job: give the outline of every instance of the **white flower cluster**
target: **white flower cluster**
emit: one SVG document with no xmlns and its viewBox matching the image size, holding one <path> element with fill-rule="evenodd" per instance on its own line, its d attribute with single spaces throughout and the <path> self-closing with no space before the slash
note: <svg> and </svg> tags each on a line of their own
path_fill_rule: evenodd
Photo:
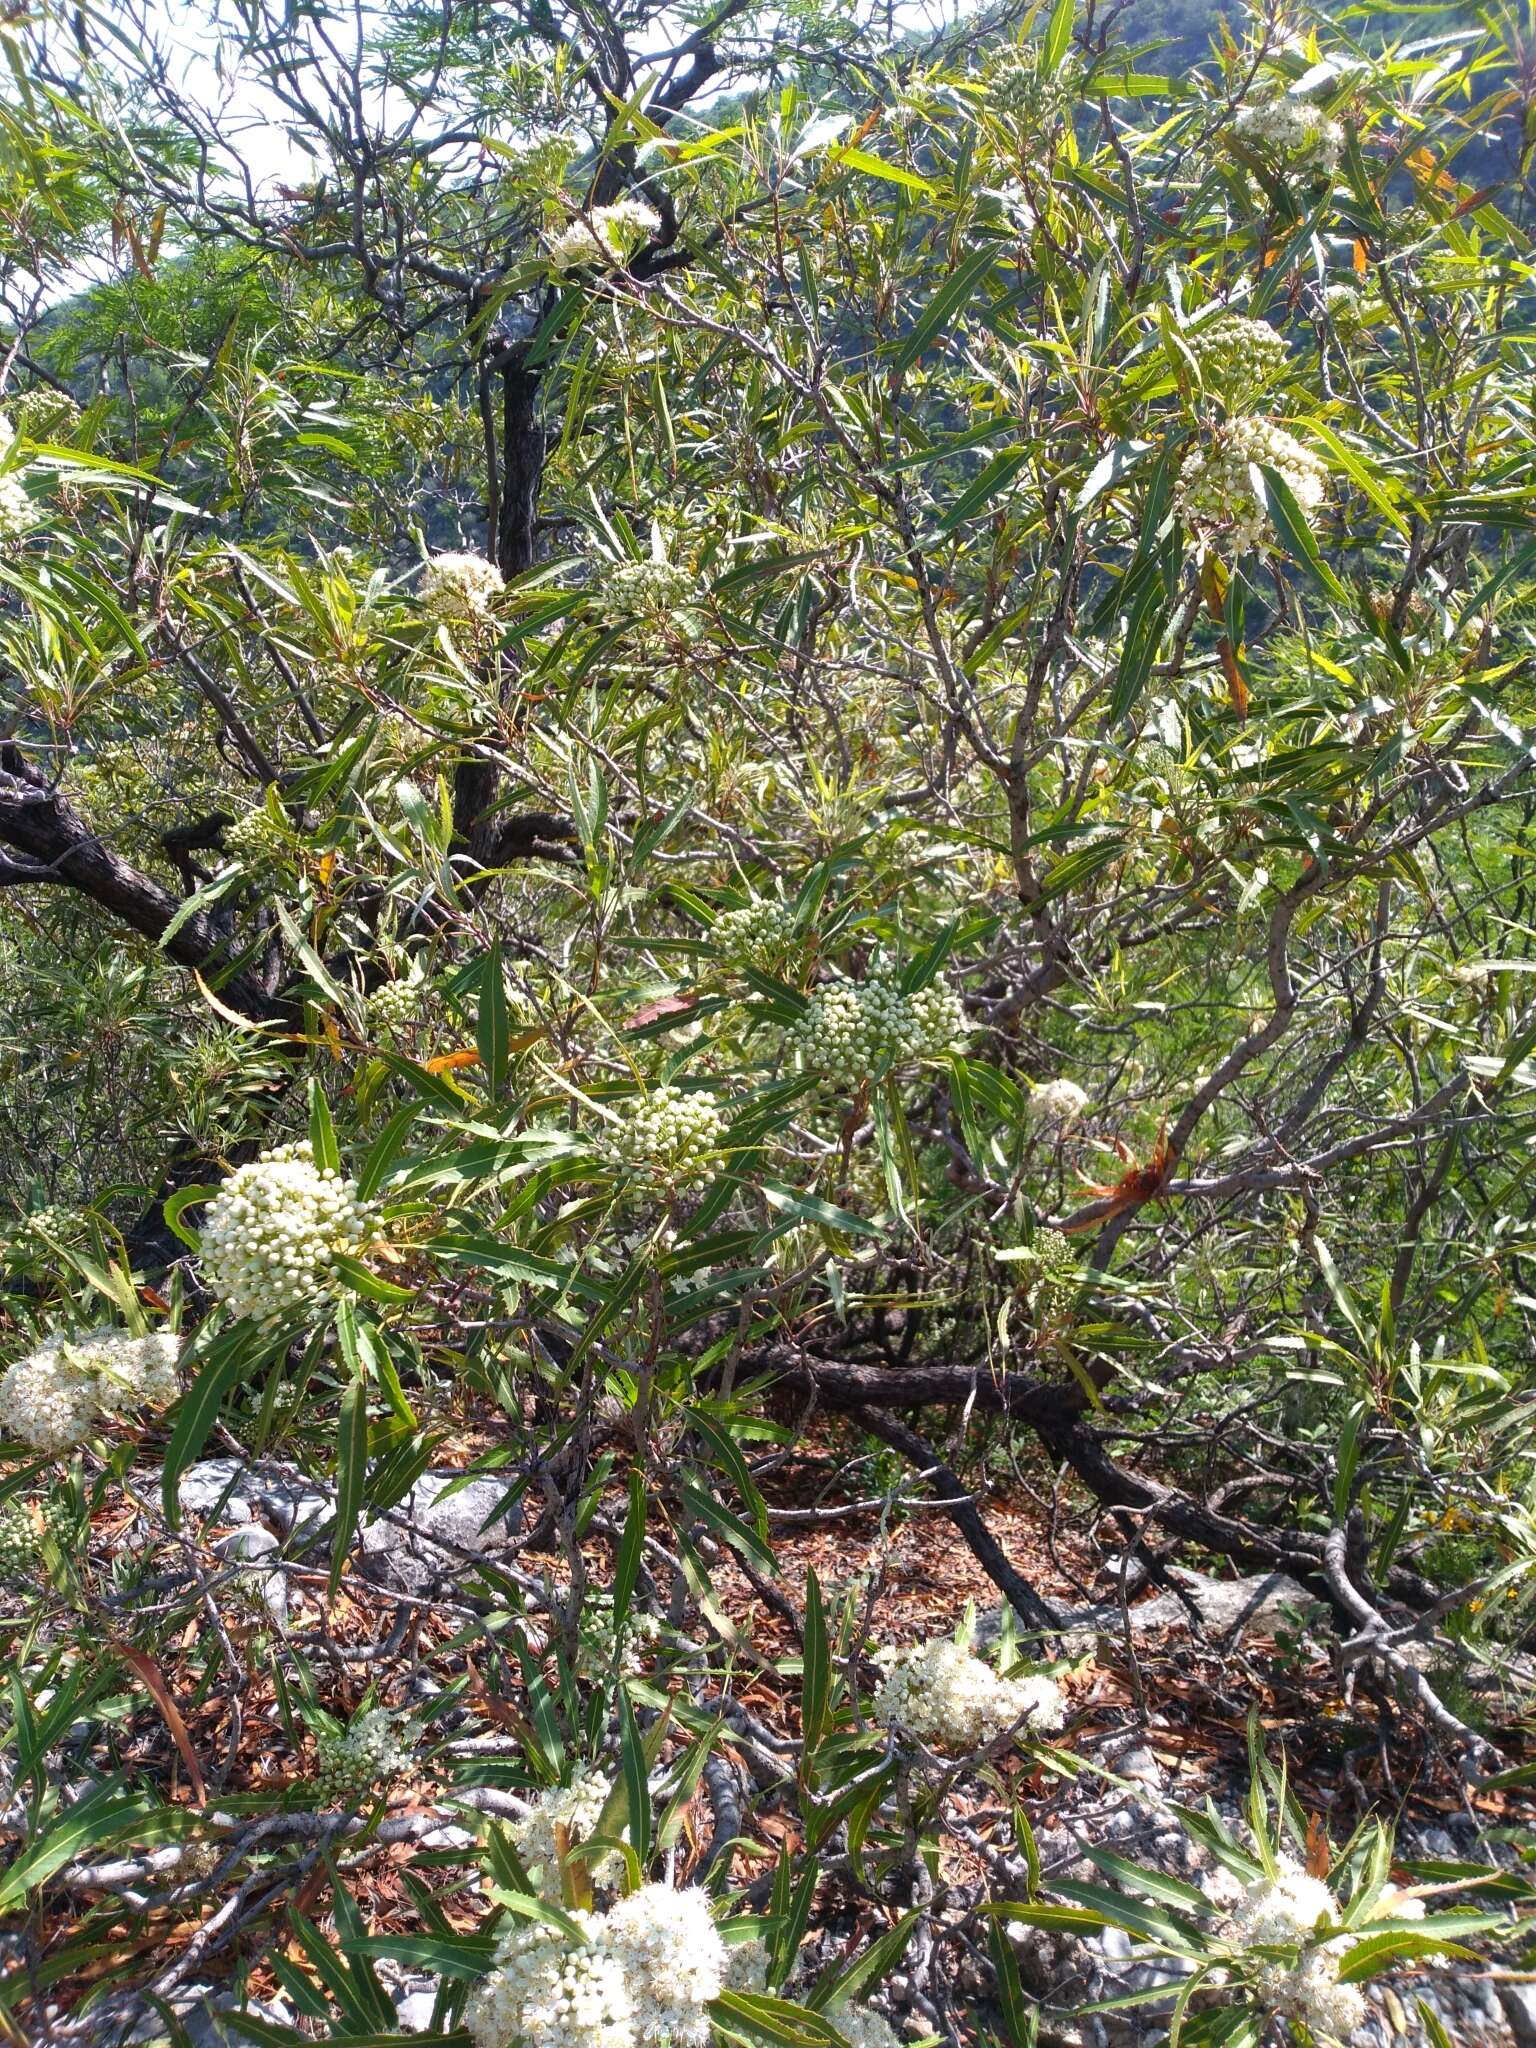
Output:
<svg viewBox="0 0 1536 2048">
<path fill-rule="evenodd" d="M 780 959 L 795 943 L 796 912 L 794 906 L 779 899 L 761 898 L 719 914 L 710 929 L 710 938 L 726 958 L 765 967 Z"/>
<path fill-rule="evenodd" d="M 1060 1077 L 1033 1085 L 1027 1098 L 1028 1113 L 1034 1122 L 1066 1126 L 1076 1121 L 1088 1106 L 1089 1096 L 1080 1085 L 1067 1078 Z"/>
<path fill-rule="evenodd" d="M 700 1182 L 711 1177 L 722 1161 L 721 1142 L 726 1120 L 708 1095 L 686 1092 L 668 1083 L 655 1088 L 627 1111 L 607 1142 L 607 1155 L 613 1163 L 643 1173 L 655 1181 L 674 1186 Z"/>
<path fill-rule="evenodd" d="M 1290 163 L 1310 163 L 1327 172 L 1334 169 L 1344 146 L 1344 129 L 1307 100 L 1283 95 L 1242 109 L 1232 127 L 1239 138 Z"/>
<path fill-rule="evenodd" d="M 1191 453 L 1180 472 L 1175 508 L 1196 530 L 1208 534 L 1226 532 L 1240 553 L 1261 547 L 1268 528 L 1268 508 L 1255 472 L 1261 466 L 1273 469 L 1288 485 L 1303 515 L 1310 515 L 1322 507 L 1329 485 L 1326 465 L 1300 442 L 1269 419 L 1259 415 L 1241 415 L 1215 428 L 1207 445 Z"/>
<path fill-rule="evenodd" d="M 1285 340 L 1269 323 L 1231 312 L 1218 315 L 1190 332 L 1187 339 L 1208 388 L 1227 393 L 1255 390 L 1283 370 L 1290 356 Z"/>
<path fill-rule="evenodd" d="M 604 592 L 606 604 L 614 613 L 664 618 L 689 601 L 695 589 L 693 576 L 684 566 L 653 557 L 648 559 L 624 561 L 614 564 L 608 571 Z"/>
<path fill-rule="evenodd" d="M 22 484 L 19 467 L 9 466 L 17 438 L 16 431 L 8 418 L 0 414 L 0 536 L 14 536 L 25 532 L 34 521 L 33 505 Z"/>
<path fill-rule="evenodd" d="M 100 1420 L 145 1406 L 162 1406 L 174 1399 L 178 1390 L 176 1368 L 180 1339 L 165 1331 L 140 1338 L 113 1328 L 97 1328 L 75 1336 L 56 1333 L 27 1355 L 12 1364 L 0 1382 L 0 1425 L 41 1452 L 56 1453 L 85 1440 Z"/>
<path fill-rule="evenodd" d="M 556 1829 L 563 1830 L 567 1850 L 589 1839 L 595 1831 L 612 1787 L 612 1780 L 593 1766 L 579 1765 L 566 1785 L 546 1788 L 539 1793 L 529 1814 L 511 1825 L 514 1843 L 526 1867 L 540 1872 L 540 1887 L 545 1897 L 558 1902 L 562 1893 Z M 623 1868 L 623 1859 L 615 1852 L 607 1852 L 584 1865 L 593 1884 L 612 1884 Z"/>
<path fill-rule="evenodd" d="M 418 592 L 421 603 L 431 615 L 451 625 L 483 625 L 491 616 L 495 600 L 504 588 L 504 579 L 496 564 L 479 555 L 449 551 L 432 557 L 422 571 Z"/>
<path fill-rule="evenodd" d="M 584 268 L 610 269 L 622 264 L 637 247 L 660 231 L 661 221 L 654 209 L 645 202 L 630 197 L 574 217 L 549 243 L 546 256 L 552 270 L 563 272 Z"/>
<path fill-rule="evenodd" d="M 863 982 L 839 981 L 818 990 L 791 1033 L 807 1062 L 829 1078 L 857 1083 L 865 1080 L 884 1063 L 901 1063 L 940 1056 L 962 1044 L 967 1028 L 962 1004 L 955 993 L 937 981 L 909 995 L 903 993 L 893 975 L 878 970 Z"/>
<path fill-rule="evenodd" d="M 386 1785 L 409 1767 L 415 1753 L 409 1723 L 402 1724 L 388 1709 L 380 1707 L 357 1714 L 341 1735 L 321 1734 L 317 1739 L 318 1764 L 315 1781 L 317 1797 L 322 1805 L 334 1805 L 356 1798 L 377 1785 Z"/>
<path fill-rule="evenodd" d="M 1339 1931 L 1339 1906 L 1327 1883 L 1307 1872 L 1293 1856 L 1281 1854 L 1274 1877 L 1264 1876 L 1247 1885 L 1220 1925 L 1221 1936 L 1236 1947 L 1297 1949 L 1296 1960 L 1263 1960 L 1255 1976 L 1256 1992 L 1272 2013 L 1301 2021 L 1313 2037 L 1346 2043 L 1367 2018 L 1366 2002 L 1356 1986 L 1339 1982 L 1339 1968 L 1358 1938 Z M 1369 1916 L 1371 1922 L 1419 1920 L 1425 1915 L 1423 1901 L 1391 1885 L 1381 1893 Z M 1222 1898 L 1226 1889 L 1221 1872 L 1206 1884 L 1213 1897 Z"/>
<path fill-rule="evenodd" d="M 584 1939 L 580 1945 L 543 1923 L 517 1923 L 500 1939 L 491 1973 L 476 1987 L 465 2017 L 477 2048 L 652 2048 L 703 2048 L 711 2033 L 707 2004 L 724 1988 L 728 1958 L 703 1890 L 652 1884 L 641 1887 L 602 1916 L 579 1911 L 570 1915 Z"/>
<path fill-rule="evenodd" d="M 1051 1678 L 1038 1675 L 1006 1679 L 954 1640 L 945 1637 L 896 1653 L 872 1701 L 874 1716 L 884 1726 L 939 1748 L 961 1753 L 977 1749 L 1027 1717 L 1029 1733 L 1055 1732 L 1064 1724 L 1066 1706 L 1060 1689 Z"/>
<path fill-rule="evenodd" d="M 236 1169 L 209 1204 L 202 1229 L 202 1266 L 208 1288 L 238 1316 L 267 1322 L 334 1291 L 336 1256 L 356 1253 L 369 1234 L 368 1210 L 358 1197 L 355 1183 L 330 1168 L 317 1169 L 308 1140 L 281 1146 Z"/>
</svg>

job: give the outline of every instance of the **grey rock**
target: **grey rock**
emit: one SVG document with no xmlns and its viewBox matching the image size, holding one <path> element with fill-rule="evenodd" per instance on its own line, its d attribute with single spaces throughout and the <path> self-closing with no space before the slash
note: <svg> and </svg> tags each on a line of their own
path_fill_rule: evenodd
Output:
<svg viewBox="0 0 1536 2048">
<path fill-rule="evenodd" d="M 404 1592 L 424 1592 L 440 1579 L 451 1579 L 473 1565 L 474 1556 L 505 1543 L 510 1532 L 507 1506 L 510 1482 L 480 1476 L 463 1483 L 463 1474 L 451 1470 L 425 1473 L 391 1515 L 368 1524 L 362 1532 L 360 1568 L 365 1577 Z"/>
<path fill-rule="evenodd" d="M 317 1533 L 331 1511 L 331 1492 L 282 1467 L 225 1457 L 200 1461 L 189 1467 L 178 1482 L 178 1497 L 183 1511 L 237 1524 L 259 1521 L 291 1541 L 296 1537 L 302 1543 L 307 1526 Z"/>
<path fill-rule="evenodd" d="M 1521 2048 L 1536 2048 L 1536 1985 L 1516 1984 L 1500 1984 L 1497 1988 L 1497 1995 L 1514 2041 Z"/>
<path fill-rule="evenodd" d="M 438 1979 L 418 1980 L 415 1986 L 396 1998 L 395 2011 L 397 2024 L 403 2031 L 421 2033 L 430 2030 L 437 1997 Z"/>
</svg>

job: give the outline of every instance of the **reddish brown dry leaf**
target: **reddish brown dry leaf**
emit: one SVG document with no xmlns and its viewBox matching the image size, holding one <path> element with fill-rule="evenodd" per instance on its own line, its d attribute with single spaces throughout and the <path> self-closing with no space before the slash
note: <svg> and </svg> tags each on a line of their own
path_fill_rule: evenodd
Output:
<svg viewBox="0 0 1536 2048">
<path fill-rule="evenodd" d="M 681 1017 L 689 1015 L 697 1008 L 698 998 L 696 994 L 689 992 L 683 994 L 665 997 L 643 1007 L 625 1020 L 623 1029 L 639 1029 L 668 1016 Z"/>
<path fill-rule="evenodd" d="M 145 1652 L 121 1646 L 117 1654 L 134 1671 L 151 1695 L 171 1735 L 183 1762 L 195 1801 L 200 1806 L 206 1804 L 206 1792 L 199 1763 L 184 1721 L 157 1665 Z"/>
<path fill-rule="evenodd" d="M 1086 1192 L 1107 1200 L 1109 1205 L 1104 1215 L 1061 1226 L 1068 1232 L 1090 1229 L 1124 1212 L 1138 1208 L 1160 1192 L 1168 1176 L 1172 1163 L 1168 1148 L 1164 1121 L 1147 1165 L 1134 1165 L 1114 1184 L 1085 1183 Z"/>
</svg>

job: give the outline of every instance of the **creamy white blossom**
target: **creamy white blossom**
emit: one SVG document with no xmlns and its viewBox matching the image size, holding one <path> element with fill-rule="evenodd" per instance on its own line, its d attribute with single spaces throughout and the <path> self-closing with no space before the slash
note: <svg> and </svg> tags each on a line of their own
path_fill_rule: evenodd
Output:
<svg viewBox="0 0 1536 2048">
<path fill-rule="evenodd" d="M 34 521 L 34 509 L 21 481 L 20 465 L 13 461 L 17 436 L 11 420 L 0 414 L 0 537 L 15 536 L 25 532 Z"/>
<path fill-rule="evenodd" d="M 1328 472 L 1325 464 L 1297 439 L 1261 415 L 1240 415 L 1214 428 L 1208 441 L 1188 456 L 1181 471 L 1176 494 L 1176 510 L 1200 535 L 1229 537 L 1239 553 L 1262 547 L 1268 531 L 1269 514 L 1259 471 L 1262 466 L 1275 471 L 1289 487 L 1304 518 L 1320 510 L 1327 494 Z"/>
<path fill-rule="evenodd" d="M 166 1331 L 140 1337 L 109 1327 L 76 1334 L 56 1333 L 11 1366 L 0 1383 L 0 1425 L 42 1452 L 56 1453 L 85 1440 L 101 1420 L 145 1406 L 163 1406 L 176 1397 L 179 1339 Z"/>
<path fill-rule="evenodd" d="M 727 1965 L 725 1948 L 713 1919 L 707 1894 L 701 1889 L 647 1884 L 618 1902 L 607 1916 L 604 1933 L 612 1952 L 619 1958 L 631 1995 L 635 2039 L 642 2044 L 671 2044 L 671 2048 L 699 2048 L 710 2039 L 710 2022 L 705 2006 L 722 1991 Z"/>
<path fill-rule="evenodd" d="M 1065 1702 L 1059 1686 L 1042 1674 L 1003 1679 L 991 1666 L 951 1639 L 943 1637 L 893 1654 L 885 1653 L 890 1666 L 872 1701 L 874 1717 L 883 1725 L 941 1749 L 963 1752 L 980 1747 L 1027 1718 L 1027 1733 L 1054 1732 L 1065 1720 Z"/>
<path fill-rule="evenodd" d="M 369 1234 L 368 1214 L 354 1183 L 331 1168 L 317 1168 L 308 1140 L 276 1148 L 234 1171 L 208 1206 L 202 1230 L 202 1266 L 209 1289 L 237 1315 L 264 1323 L 337 1291 L 336 1258 L 357 1252 Z"/>
<path fill-rule="evenodd" d="M 903 2048 L 902 2036 L 882 2014 L 867 2005 L 849 2004 L 835 2007 L 828 2016 L 850 2044 L 850 2048 Z"/>
<path fill-rule="evenodd" d="M 1241 109 L 1232 127 L 1238 138 L 1289 163 L 1314 165 L 1324 170 L 1334 169 L 1344 146 L 1344 129 L 1307 100 L 1283 95 Z"/>
<path fill-rule="evenodd" d="M 604 1923 L 595 1915 L 578 1910 L 569 1915 L 587 1938 L 583 1945 L 574 1945 L 559 1929 L 532 1922 L 515 1922 L 499 1940 L 490 1973 L 475 1987 L 464 2016 L 476 2048 L 589 2048 L 635 2048 L 634 2009 L 624 1962 L 604 1939 Z"/>
<path fill-rule="evenodd" d="M 477 554 L 449 552 L 433 556 L 422 570 L 418 594 L 423 607 L 435 617 L 451 625 L 481 625 L 490 618 L 496 597 L 504 590 L 504 579 L 496 564 Z"/>
<path fill-rule="evenodd" d="M 645 2048 L 704 2048 L 712 2030 L 707 2005 L 724 1987 L 731 1967 L 705 1891 L 650 1883 L 621 1900 L 604 1916 L 577 1909 L 569 1915 L 583 1937 L 579 1944 L 543 1924 L 518 1923 L 500 1939 L 491 1970 L 473 1994 L 465 2017 L 477 2048 Z"/>
<path fill-rule="evenodd" d="M 660 216 L 645 202 L 629 197 L 576 216 L 548 243 L 547 259 L 552 270 L 566 271 L 589 267 L 611 269 L 622 263 L 639 245 L 661 231 Z"/>
<path fill-rule="evenodd" d="M 512 1824 L 513 1841 L 525 1865 L 540 1873 L 543 1896 L 558 1902 L 562 1891 L 557 1829 L 563 1831 L 567 1850 L 589 1839 L 595 1831 L 612 1787 L 612 1779 L 592 1766 L 578 1765 L 568 1784 L 544 1788 L 538 1794 L 528 1815 Z M 622 1870 L 624 1860 L 615 1852 L 607 1852 L 584 1866 L 593 1883 L 612 1883 Z"/>
<path fill-rule="evenodd" d="M 606 1155 L 614 1163 L 670 1186 L 694 1184 L 711 1177 L 723 1161 L 721 1142 L 725 1126 L 723 1114 L 709 1096 L 664 1083 L 627 1107 L 606 1141 Z"/>
<path fill-rule="evenodd" d="M 1076 1121 L 1088 1106 L 1090 1098 L 1080 1085 L 1064 1076 L 1033 1085 L 1027 1098 L 1027 1106 L 1032 1120 L 1039 1123 L 1070 1124 Z"/>
<path fill-rule="evenodd" d="M 1278 1858 L 1275 1877 L 1263 1876 L 1249 1885 L 1231 1914 L 1232 1937 L 1244 1945 L 1277 1946 L 1308 1942 L 1320 1920 L 1325 1926 L 1338 1924 L 1338 1906 L 1333 1894 L 1324 1881 L 1309 1874 L 1290 1856 Z"/>
</svg>

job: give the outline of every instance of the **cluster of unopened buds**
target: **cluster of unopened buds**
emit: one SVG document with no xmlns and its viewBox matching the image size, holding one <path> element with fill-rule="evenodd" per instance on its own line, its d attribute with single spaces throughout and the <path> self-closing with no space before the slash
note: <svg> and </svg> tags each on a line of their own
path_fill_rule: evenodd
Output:
<svg viewBox="0 0 1536 2048">
<path fill-rule="evenodd" d="M 368 1032 L 373 1039 L 388 1040 L 405 1035 L 421 1018 L 429 999 L 429 991 L 424 983 L 406 977 L 382 983 L 368 993 L 365 1006 Z"/>
<path fill-rule="evenodd" d="M 685 1186 L 711 1178 L 723 1161 L 722 1141 L 726 1120 L 710 1096 L 663 1083 L 626 1109 L 608 1136 L 604 1149 L 611 1163 L 668 1186 Z"/>
<path fill-rule="evenodd" d="M 607 570 L 603 593 L 608 608 L 618 614 L 664 618 L 688 602 L 696 592 L 692 573 L 684 566 L 654 556 L 648 559 L 626 560 L 614 564 Z"/>
<path fill-rule="evenodd" d="M 378 1786 L 386 1786 L 409 1768 L 415 1754 L 411 1728 L 386 1708 L 378 1707 L 357 1714 L 341 1734 L 323 1733 L 317 1737 L 316 1797 L 323 1807 L 354 1802 Z"/>
<path fill-rule="evenodd" d="M 720 912 L 710 929 L 710 939 L 725 958 L 765 968 L 782 959 L 796 942 L 797 915 L 793 905 L 775 898 L 755 898 L 747 904 Z"/>
<path fill-rule="evenodd" d="M 369 1213 L 353 1182 L 333 1168 L 317 1166 L 308 1140 L 277 1147 L 232 1173 L 208 1206 L 202 1229 L 202 1271 L 208 1287 L 237 1316 L 267 1323 L 338 1291 L 337 1258 L 355 1255 L 370 1235 Z"/>
<path fill-rule="evenodd" d="M 245 813 L 225 828 L 223 835 L 224 852 L 248 874 L 266 873 L 292 863 L 295 850 L 295 834 L 285 821 L 280 821 L 265 804 Z"/>
<path fill-rule="evenodd" d="M 894 975 L 878 970 L 862 982 L 836 981 L 818 989 L 790 1033 L 806 1064 L 833 1080 L 857 1086 L 883 1067 L 939 1057 L 960 1047 L 967 1029 L 963 1007 L 956 994 L 938 981 L 912 993 L 904 993 Z"/>
<path fill-rule="evenodd" d="M 139 1337 L 113 1328 L 99 1328 L 76 1334 L 56 1333 L 11 1365 L 0 1382 L 0 1425 L 39 1451 L 54 1454 L 87 1440 L 101 1421 L 145 1407 L 164 1407 L 178 1392 L 176 1367 L 181 1340 L 167 1331 Z"/>
<path fill-rule="evenodd" d="M 1029 1304 L 1036 1325 L 1042 1329 L 1058 1329 L 1070 1319 L 1081 1286 L 1082 1272 L 1069 1239 L 1057 1230 L 1039 1228 L 1029 1246 L 1013 1260 L 1012 1271 Z"/>
<path fill-rule="evenodd" d="M 1177 512 L 1200 534 L 1227 537 L 1238 553 L 1256 550 L 1264 544 L 1269 526 L 1269 511 L 1258 470 L 1272 469 L 1288 486 L 1303 517 L 1310 518 L 1324 503 L 1328 486 L 1327 466 L 1298 440 L 1263 415 L 1241 415 L 1213 428 L 1206 444 L 1190 453 L 1181 470 L 1175 499 Z"/>
<path fill-rule="evenodd" d="M 1187 333 L 1186 340 L 1199 366 L 1203 382 L 1210 390 L 1227 395 L 1257 390 L 1285 368 L 1290 354 L 1284 339 L 1270 324 L 1232 311 L 1215 315 Z"/>
<path fill-rule="evenodd" d="M 1281 95 L 1241 109 L 1232 130 L 1242 140 L 1290 164 L 1308 164 L 1329 172 L 1337 165 L 1345 140 L 1343 127 L 1310 101 L 1291 95 Z"/>
<path fill-rule="evenodd" d="M 888 1668 L 872 1702 L 873 1715 L 884 1726 L 942 1751 L 969 1753 L 1017 1726 L 1025 1736 L 1057 1732 L 1065 1720 L 1065 1697 L 1053 1679 L 1039 1674 L 1006 1678 L 950 1637 L 902 1650 L 879 1653 Z"/>
<path fill-rule="evenodd" d="M 51 1538 L 62 1545 L 76 1523 L 75 1509 L 67 1496 L 54 1492 L 37 1501 L 12 1496 L 0 1505 L 0 1580 L 20 1579 L 32 1575 L 43 1560 L 45 1539 Z"/>
<path fill-rule="evenodd" d="M 610 270 L 623 263 L 642 244 L 661 232 L 660 216 L 646 202 L 630 197 L 577 215 L 547 243 L 547 259 L 551 268 L 559 273 L 587 268 Z"/>
</svg>

